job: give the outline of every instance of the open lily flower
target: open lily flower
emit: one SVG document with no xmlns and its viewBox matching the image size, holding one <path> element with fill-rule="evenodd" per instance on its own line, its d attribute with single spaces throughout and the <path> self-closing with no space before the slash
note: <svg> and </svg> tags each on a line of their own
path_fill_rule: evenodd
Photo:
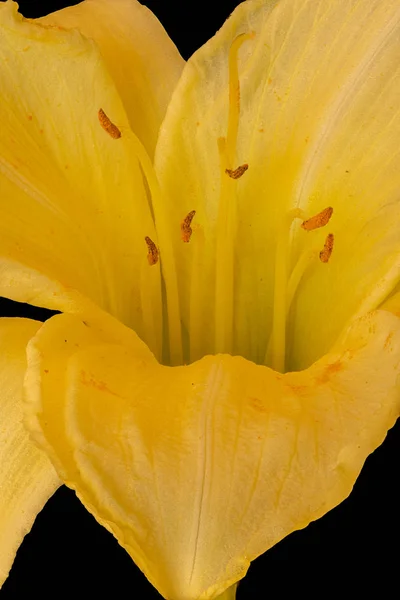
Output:
<svg viewBox="0 0 400 600">
<path fill-rule="evenodd" d="M 400 411 L 400 257 L 399 84 L 400 8 L 397 0 L 248 0 L 237 8 L 221 30 L 185 64 L 155 18 L 135 0 L 91 0 L 34 22 L 21 18 L 11 0 L 1 6 L 0 139 L 0 293 L 5 297 L 63 311 L 42 326 L 27 320 L 1 321 L 4 395 L 0 409 L 7 432 L 0 431 L 0 475 L 1 503 L 0 579 L 6 576 L 21 537 L 60 480 L 75 490 L 86 507 L 117 539 L 163 596 L 171 600 L 234 598 L 236 582 L 244 576 L 251 561 L 288 534 L 321 516 L 348 496 L 367 456 L 381 443 Z M 40 449 L 30 442 L 21 421 L 23 376 L 25 396 L 25 426 Z"/>
</svg>

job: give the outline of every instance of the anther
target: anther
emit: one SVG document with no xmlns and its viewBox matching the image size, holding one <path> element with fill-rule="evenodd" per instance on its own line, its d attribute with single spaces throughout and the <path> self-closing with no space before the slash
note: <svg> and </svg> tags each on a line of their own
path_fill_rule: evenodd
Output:
<svg viewBox="0 0 400 600">
<path fill-rule="evenodd" d="M 181 223 L 181 238 L 183 242 L 188 243 L 190 240 L 192 233 L 191 223 L 197 211 L 193 210 L 188 213 L 188 214 Z"/>
<path fill-rule="evenodd" d="M 104 111 L 100 108 L 98 112 L 98 117 L 100 124 L 105 131 L 114 139 L 119 139 L 121 136 L 121 132 L 115 124 L 111 122 L 111 121 Z"/>
<path fill-rule="evenodd" d="M 333 207 L 328 207 L 316 215 L 304 221 L 301 225 L 302 228 L 307 231 L 311 231 L 317 229 L 326 225 L 329 221 L 332 215 L 333 211 Z"/>
<path fill-rule="evenodd" d="M 325 241 L 323 250 L 319 253 L 319 255 L 321 262 L 326 263 L 328 262 L 332 253 L 334 242 L 334 235 L 331 233 L 329 233 Z"/>
<path fill-rule="evenodd" d="M 159 256 L 159 252 L 155 244 L 151 239 L 151 238 L 147 236 L 144 238 L 148 248 L 148 252 L 147 256 L 149 264 L 150 266 L 155 265 L 158 261 Z"/>
<path fill-rule="evenodd" d="M 232 179 L 239 179 L 248 169 L 248 164 L 244 164 L 240 166 L 239 166 L 235 169 L 230 169 L 226 168 L 225 171 Z"/>
</svg>

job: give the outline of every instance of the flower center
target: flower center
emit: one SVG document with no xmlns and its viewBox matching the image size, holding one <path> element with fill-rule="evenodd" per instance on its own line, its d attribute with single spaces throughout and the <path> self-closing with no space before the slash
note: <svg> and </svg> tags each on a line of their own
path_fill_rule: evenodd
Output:
<svg viewBox="0 0 400 600">
<path fill-rule="evenodd" d="M 237 144 L 240 110 L 240 87 L 238 71 L 238 52 L 243 43 L 252 38 L 253 34 L 244 34 L 237 37 L 232 44 L 229 57 L 229 101 L 227 134 L 217 140 L 220 162 L 220 195 L 216 231 L 213 326 L 214 339 L 204 344 L 205 333 L 201 318 L 203 311 L 201 289 L 205 282 L 202 276 L 205 239 L 203 228 L 195 224 L 196 210 L 191 210 L 180 222 L 180 238 L 185 245 L 192 241 L 193 257 L 189 289 L 189 322 L 185 325 L 182 319 L 177 264 L 179 259 L 174 252 L 173 241 L 179 230 L 172 231 L 165 202 L 151 161 L 140 141 L 135 138 L 136 152 L 148 186 L 155 218 L 158 240 L 153 240 L 147 235 L 143 238 L 147 248 L 146 260 L 143 264 L 141 276 L 142 314 L 146 342 L 162 363 L 172 365 L 192 362 L 206 353 L 232 353 L 234 345 L 234 329 L 235 309 L 234 296 L 238 181 L 245 176 L 249 167 L 247 163 L 237 164 Z M 311 264 L 316 262 L 319 252 L 321 260 L 327 262 L 332 251 L 333 235 L 329 234 L 324 249 L 313 248 L 301 255 L 290 276 L 288 267 L 290 238 L 294 221 L 300 219 L 304 230 L 309 232 L 326 225 L 332 214 L 332 208 L 328 207 L 320 213 L 308 219 L 300 209 L 294 209 L 284 217 L 277 233 L 274 285 L 272 329 L 266 346 L 264 363 L 280 371 L 285 370 L 286 325 L 290 307 L 301 279 Z M 113 139 L 120 139 L 121 132 L 100 108 L 98 115 L 101 126 Z M 161 288 L 163 296 L 163 313 L 158 322 L 163 323 L 161 332 L 157 332 L 156 321 L 157 302 L 154 298 Z"/>
<path fill-rule="evenodd" d="M 278 218 L 274 212 L 268 229 L 274 232 L 266 248 L 271 254 L 269 263 L 255 251 L 252 264 L 253 241 L 242 253 L 243 228 L 241 208 L 247 183 L 260 166 L 246 163 L 246 156 L 238 156 L 239 121 L 241 105 L 238 57 L 241 46 L 255 36 L 243 33 L 232 42 L 229 55 L 229 85 L 226 135 L 217 139 L 220 182 L 217 215 L 211 223 L 204 218 L 203 206 L 187 206 L 191 210 L 177 223 L 171 221 L 168 203 L 162 194 L 152 162 L 141 143 L 135 138 L 136 151 L 149 191 L 157 236 L 144 236 L 141 282 L 143 338 L 161 362 L 172 366 L 193 362 L 206 354 L 235 353 L 284 373 L 287 366 L 286 359 L 292 338 L 288 328 L 289 315 L 301 283 L 311 269 L 324 269 L 334 251 L 334 236 L 331 231 L 321 232 L 329 223 L 334 210 L 330 205 L 317 214 L 311 215 L 298 208 L 289 209 Z M 102 110 L 99 114 L 100 124 L 112 138 L 119 139 L 121 133 Z M 307 247 L 293 258 L 294 235 L 307 237 Z M 249 299 L 248 313 L 243 309 L 242 292 L 251 277 L 251 288 L 243 296 Z M 243 275 L 244 268 L 240 261 L 244 252 L 250 269 L 254 269 L 248 277 Z M 269 192 L 276 196 L 277 187 Z M 277 199 L 276 213 L 281 200 Z M 238 310 L 238 297 L 242 305 Z M 253 186 L 257 193 L 262 190 Z"/>
</svg>

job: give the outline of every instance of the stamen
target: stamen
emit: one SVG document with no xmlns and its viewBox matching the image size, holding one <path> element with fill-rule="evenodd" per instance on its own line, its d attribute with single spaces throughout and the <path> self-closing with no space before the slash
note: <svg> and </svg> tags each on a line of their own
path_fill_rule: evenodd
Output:
<svg viewBox="0 0 400 600">
<path fill-rule="evenodd" d="M 214 330 L 214 323 L 208 323 L 208 335 L 204 336 L 204 300 L 207 295 L 207 269 L 205 255 L 205 241 L 204 230 L 202 226 L 196 223 L 195 235 L 192 241 L 192 255 L 190 285 L 189 326 L 189 354 L 190 362 L 198 360 L 209 351 L 207 345 L 208 341 L 207 338 L 213 336 Z"/>
<path fill-rule="evenodd" d="M 307 231 L 311 231 L 324 226 L 328 223 L 332 215 L 333 211 L 333 207 L 328 207 L 316 215 L 304 221 L 301 225 L 302 228 Z"/>
<path fill-rule="evenodd" d="M 321 251 L 319 255 L 321 262 L 326 263 L 329 261 L 331 255 L 333 250 L 334 240 L 334 235 L 331 233 L 329 233 L 325 241 L 324 247 L 322 251 Z"/>
<path fill-rule="evenodd" d="M 300 283 L 300 282 L 308 268 L 317 260 L 318 255 L 318 251 L 314 249 L 306 251 L 301 255 L 291 273 L 288 284 L 287 293 L 287 314 L 288 314 L 296 292 Z"/>
<path fill-rule="evenodd" d="M 188 243 L 190 240 L 192 233 L 191 223 L 197 211 L 193 210 L 188 213 L 188 214 L 184 219 L 181 224 L 181 238 L 183 242 Z"/>
<path fill-rule="evenodd" d="M 137 274 L 140 278 L 140 296 L 144 335 L 146 342 L 156 357 L 158 361 L 163 361 L 163 319 L 161 303 L 161 287 L 160 260 L 155 267 L 149 269 L 148 258 L 144 255 L 140 265 L 140 270 Z"/>
<path fill-rule="evenodd" d="M 159 254 L 157 247 L 150 237 L 146 236 L 144 239 L 148 247 L 148 254 L 147 256 L 148 260 L 150 266 L 154 265 L 158 262 Z"/>
<path fill-rule="evenodd" d="M 235 169 L 231 170 L 233 169 L 226 168 L 225 171 L 232 179 L 239 179 L 248 169 L 248 164 L 243 164 Z"/>
<path fill-rule="evenodd" d="M 135 150 L 149 188 L 157 227 L 157 236 L 162 250 L 162 265 L 163 279 L 165 286 L 167 314 L 168 343 L 165 348 L 169 354 L 165 354 L 164 360 L 173 365 L 179 365 L 183 363 L 182 331 L 176 267 L 172 244 L 173 234 L 170 227 L 166 206 L 151 159 L 143 145 L 136 136 L 132 135 L 130 139 Z"/>
<path fill-rule="evenodd" d="M 119 139 L 121 136 L 121 132 L 115 124 L 111 122 L 109 118 L 101 108 L 100 108 L 98 112 L 98 118 L 101 125 L 104 130 L 114 139 Z"/>
<path fill-rule="evenodd" d="M 272 331 L 267 347 L 264 362 L 271 365 L 277 371 L 284 372 L 285 366 L 286 338 L 286 325 L 290 308 L 301 280 L 309 266 L 319 257 L 322 262 L 328 262 L 333 249 L 334 236 L 331 232 L 326 238 L 323 250 L 319 254 L 316 248 L 304 252 L 298 260 L 288 280 L 289 241 L 291 224 L 296 219 L 303 219 L 302 228 L 308 232 L 324 226 L 329 222 L 333 212 L 332 207 L 328 207 L 309 219 L 305 219 L 305 213 L 300 209 L 292 209 L 283 220 L 278 235 L 275 262 L 275 274 Z"/>
<path fill-rule="evenodd" d="M 313 249 L 303 252 L 292 271 L 287 285 L 286 306 L 286 321 L 289 314 L 290 309 L 301 280 L 308 269 L 313 263 L 315 263 L 318 257 L 318 250 Z M 269 340 L 265 357 L 265 364 L 271 363 L 273 354 L 272 347 L 273 339 L 272 334 Z"/>
<path fill-rule="evenodd" d="M 295 219 L 304 218 L 304 212 L 300 209 L 293 209 L 283 218 L 278 234 L 275 261 L 273 317 L 271 339 L 267 346 L 265 360 L 267 363 L 270 358 L 269 353 L 272 348 L 271 364 L 273 369 L 279 372 L 284 372 L 285 368 L 286 336 L 287 300 L 288 260 L 288 255 L 290 228 Z"/>
</svg>

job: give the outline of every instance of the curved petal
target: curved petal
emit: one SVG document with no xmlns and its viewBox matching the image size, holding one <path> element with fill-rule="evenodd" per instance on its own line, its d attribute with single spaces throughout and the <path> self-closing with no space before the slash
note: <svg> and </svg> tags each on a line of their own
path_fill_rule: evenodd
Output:
<svg viewBox="0 0 400 600">
<path fill-rule="evenodd" d="M 47 322 L 28 346 L 28 424 L 40 446 L 44 447 L 67 484 L 77 490 L 79 497 L 98 520 L 113 533 L 163 596 L 172 600 L 202 600 L 215 598 L 246 573 L 250 561 L 294 530 L 302 528 L 342 501 L 350 492 L 368 454 L 380 444 L 400 413 L 400 320 L 388 311 L 376 311 L 354 322 L 332 352 L 305 371 L 283 375 L 235 356 L 209 356 L 186 367 L 165 367 L 116 343 L 110 344 L 93 328 L 88 328 L 70 315 L 59 315 Z"/>
<path fill-rule="evenodd" d="M 77 28 L 81 33 L 95 41 L 99 48 L 123 102 L 132 129 L 143 143 L 151 157 L 153 156 L 159 129 L 172 93 L 184 65 L 183 59 L 161 24 L 151 11 L 136 0 L 86 0 L 79 4 L 50 14 L 37 21 L 47 25 L 55 25 L 67 28 Z"/>
<path fill-rule="evenodd" d="M 300 258 L 314 255 L 300 280 L 290 319 L 288 368 L 303 368 L 327 351 L 349 318 L 375 308 L 399 278 L 399 152 L 400 112 L 398 107 L 399 77 L 400 9 L 397 0 L 321 0 L 250 0 L 239 6 L 215 37 L 189 59 L 170 104 L 156 150 L 156 170 L 171 206 L 170 229 L 181 279 L 180 294 L 188 334 L 194 338 L 194 358 L 213 351 L 222 319 L 233 329 L 233 340 L 223 350 L 241 354 L 263 363 L 272 326 L 276 272 L 281 270 L 289 288 L 289 277 Z M 232 182 L 221 167 L 217 139 L 228 136 L 228 110 L 237 105 L 234 70 L 229 67 L 242 34 L 249 36 L 238 51 L 240 109 L 236 148 L 233 134 L 229 146 L 231 169 L 247 164 L 249 169 Z M 297 221 L 292 229 L 284 222 L 291 208 L 301 208 L 308 218 L 331 205 L 334 213 L 328 227 L 308 232 Z M 181 244 L 178 225 L 191 210 L 196 210 L 190 244 Z M 334 249 L 327 265 L 317 259 L 328 233 L 334 233 Z M 278 240 L 287 235 L 287 267 L 275 262 Z M 232 100 L 229 104 L 229 82 L 233 85 Z"/>
<path fill-rule="evenodd" d="M 0 323 L 0 387 L 1 391 L 0 408 L 0 578 L 0 588 L 8 574 L 16 553 L 24 537 L 30 530 L 37 514 L 61 483 L 53 467 L 45 454 L 34 445 L 23 425 L 23 412 L 22 408 L 23 382 L 26 366 L 26 345 L 42 324 L 28 319 L 9 319 L 1 318 Z"/>
<path fill-rule="evenodd" d="M 156 352 L 160 343 L 161 303 L 159 269 L 149 267 L 144 236 L 148 236 L 157 241 L 137 153 L 142 151 L 136 136 L 132 133 L 121 101 L 104 63 L 95 45 L 77 32 L 48 27 L 23 19 L 13 2 L 0 4 L 0 58 L 3 65 L 0 74 L 0 248 L 1 266 L 7 281 L 0 291 L 12 299 L 30 301 L 36 287 L 43 306 L 53 306 L 59 300 L 61 309 L 63 295 L 53 295 L 52 291 L 76 289 L 135 329 Z M 155 332 L 147 334 L 142 301 L 147 295 L 151 298 Z M 102 116 L 103 128 L 99 120 L 100 108 L 119 126 L 122 136 L 118 138 Z"/>
</svg>

